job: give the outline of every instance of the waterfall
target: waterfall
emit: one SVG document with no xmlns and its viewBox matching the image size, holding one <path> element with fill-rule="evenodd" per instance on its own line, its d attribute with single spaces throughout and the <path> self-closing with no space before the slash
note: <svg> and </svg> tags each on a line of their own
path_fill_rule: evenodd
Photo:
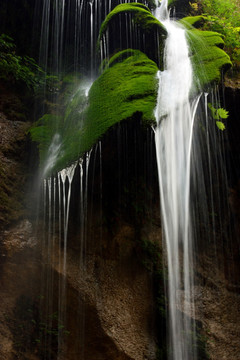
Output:
<svg viewBox="0 0 240 360">
<path fill-rule="evenodd" d="M 70 166 L 60 171 L 55 175 L 43 180 L 43 196 L 44 226 L 42 248 L 42 252 L 43 256 L 46 260 L 46 267 L 43 272 L 42 279 L 42 292 L 44 295 L 41 300 L 42 316 L 41 321 L 46 324 L 48 331 L 44 336 L 45 349 L 44 359 L 50 359 L 54 339 L 52 328 L 56 322 L 59 329 L 57 341 L 58 359 L 62 359 L 62 352 L 64 351 L 65 331 L 68 315 L 66 311 L 67 271 L 68 273 L 68 236 L 73 178 L 79 176 L 79 241 L 80 245 L 79 260 L 79 277 L 84 267 L 84 263 L 86 250 L 88 199 L 88 174 L 92 151 L 89 151 L 85 156 Z M 62 275 L 58 277 L 58 298 L 57 305 L 55 301 L 56 295 L 54 292 L 54 283 L 56 275 L 53 274 L 56 270 Z M 79 319 L 80 325 L 83 319 Z M 83 327 L 80 331 L 84 332 Z"/>
<path fill-rule="evenodd" d="M 189 203 L 190 189 L 190 168 L 194 118 L 199 100 L 199 96 L 190 104 L 189 95 L 192 84 L 192 69 L 184 30 L 168 19 L 167 0 L 163 0 L 160 7 L 156 6 L 155 15 L 164 25 L 169 33 L 166 42 L 164 62 L 165 70 L 157 74 L 159 83 L 158 98 L 155 114 L 157 125 L 155 132 L 161 203 L 162 220 L 166 245 L 168 264 L 169 327 L 171 356 L 173 360 L 192 360 L 196 359 L 194 337 L 194 325 L 191 320 L 194 310 L 191 306 L 192 302 L 191 293 L 193 284 L 192 263 L 192 236 L 190 207 Z M 80 159 L 76 168 L 76 163 L 66 169 L 61 170 L 57 175 L 58 192 L 59 248 L 59 268 L 63 275 L 63 279 L 59 282 L 58 323 L 64 327 L 66 320 L 66 289 L 68 229 L 72 179 L 77 168 L 80 173 L 79 193 L 80 221 L 80 270 L 84 270 L 84 263 L 86 244 L 87 216 L 88 171 L 91 151 L 85 155 L 85 161 Z M 112 8 L 112 3 L 91 0 L 85 3 L 81 0 L 77 0 L 72 6 L 75 10 L 74 39 L 74 71 L 78 70 L 80 64 L 85 62 L 87 57 L 80 58 L 80 52 L 86 35 L 90 59 L 88 69 L 92 81 L 96 71 L 96 56 L 95 52 L 96 38 L 102 19 L 102 14 L 106 15 Z M 64 62 L 63 57 L 64 51 L 63 40 L 66 32 L 71 30 L 65 15 L 65 1 L 59 1 L 56 8 L 57 12 L 54 18 L 55 28 L 54 32 L 55 44 L 52 50 L 53 58 L 56 57 L 54 68 L 58 71 L 62 70 Z M 138 48 L 145 47 L 145 38 L 140 39 L 139 29 L 135 25 L 130 14 L 125 14 L 120 20 L 120 46 L 122 46 L 121 27 L 125 26 L 127 47 Z M 57 157 L 61 151 L 61 139 L 57 133 L 52 141 L 44 171 L 44 174 L 54 166 Z M 101 60 L 109 59 L 110 55 L 109 46 L 109 31 L 107 30 L 100 42 Z M 52 219 L 52 212 L 50 200 L 51 195 L 49 190 L 49 198 L 44 201 L 49 204 L 49 228 L 53 228 Z M 42 27 L 46 32 L 49 27 L 49 12 L 46 12 Z M 60 351 L 63 340 L 59 332 L 58 346 Z M 87 20 L 89 25 L 89 32 L 85 35 Z M 182 288 L 185 298 L 181 299 L 180 288 Z M 49 9 L 49 5 L 46 0 L 43 5 Z M 53 252 L 54 245 L 47 247 Z M 48 49 L 43 52 L 46 59 Z M 62 60 L 57 62 L 59 55 Z M 63 246 L 61 235 L 63 231 Z M 123 185 L 119 181 L 119 188 Z M 84 323 L 82 318 L 79 323 Z M 99 148 L 101 153 L 101 142 Z"/>
<path fill-rule="evenodd" d="M 129 134 L 130 124 L 118 124 L 114 130 L 117 136 L 113 145 L 117 147 L 117 175 L 111 179 L 118 191 L 119 219 L 130 203 L 136 200 L 141 189 L 135 185 L 132 196 L 128 187 L 132 173 L 135 180 L 142 176 L 142 168 L 137 163 L 139 147 L 145 146 L 143 163 L 145 164 L 145 203 L 149 202 L 150 211 L 154 212 L 154 206 L 151 194 L 147 194 L 154 181 L 148 178 L 149 174 L 154 177 L 155 154 L 149 148 L 155 135 L 155 141 L 159 186 L 164 253 L 167 264 L 168 333 L 169 339 L 168 358 L 172 360 L 197 360 L 197 354 L 194 300 L 194 275 L 193 270 L 195 266 L 194 251 L 196 240 L 196 215 L 204 213 L 204 221 L 208 227 L 210 220 L 215 226 L 212 163 L 218 160 L 211 157 L 214 140 L 217 146 L 217 139 L 213 139 L 210 131 L 212 126 L 208 121 L 208 99 L 211 95 L 199 93 L 193 97 L 193 73 L 185 30 L 181 25 L 169 19 L 168 0 L 162 0 L 161 5 L 155 0 L 154 16 L 164 25 L 168 33 L 164 48 L 163 70 L 157 72 L 158 92 L 155 112 L 156 126 L 153 131 L 149 126 L 149 142 L 140 145 L 139 130 L 134 128 L 131 140 Z M 47 259 L 48 268 L 44 270 L 44 290 L 46 295 L 45 312 L 49 319 L 49 330 L 52 326 L 52 313 L 57 309 L 58 340 L 58 360 L 63 359 L 64 345 L 64 328 L 67 323 L 67 295 L 68 267 L 70 263 L 71 223 L 76 222 L 78 245 L 77 244 L 79 267 L 76 277 L 81 278 L 86 270 L 88 230 L 92 225 L 93 217 L 88 208 L 93 208 L 93 196 L 89 204 L 89 191 L 93 193 L 94 179 L 94 171 L 90 163 L 92 154 L 99 167 L 99 238 L 102 240 L 107 222 L 105 218 L 103 193 L 106 194 L 104 179 L 106 150 L 101 137 L 95 148 L 83 154 L 75 152 L 80 158 L 70 166 L 71 161 L 66 161 L 67 168 L 59 170 L 57 160 L 65 157 L 66 143 L 64 131 L 73 125 L 68 116 L 64 116 L 61 123 L 64 130 L 56 129 L 48 149 L 42 175 L 43 180 L 44 228 L 46 234 L 43 243 L 43 252 Z M 107 28 L 99 40 L 99 54 L 97 54 L 97 35 L 104 17 L 117 5 L 132 2 L 127 0 L 69 0 L 38 0 L 42 5 L 42 14 L 40 52 L 40 62 L 45 70 L 49 69 L 60 78 L 73 72 L 82 83 L 68 99 L 68 104 L 76 102 L 81 98 L 81 109 L 77 108 L 75 120 L 79 116 L 78 130 L 84 130 L 85 111 L 92 100 L 88 93 L 97 74 L 100 60 L 103 68 L 108 66 L 108 61 L 116 51 L 131 49 L 143 52 L 161 68 L 162 62 L 161 45 L 165 38 L 158 29 L 153 33 L 143 31 L 139 25 L 141 14 L 137 17 L 131 12 L 122 13 L 114 19 L 114 26 Z M 79 299 L 78 320 L 77 348 L 83 360 L 84 354 L 84 339 L 85 313 L 84 298 Z M 201 152 L 202 139 L 196 139 L 196 124 L 201 101 L 203 105 L 201 110 L 204 115 L 203 125 L 205 133 L 205 155 L 195 154 Z M 126 152 L 131 141 L 134 145 L 134 163 L 130 162 Z M 51 348 L 51 333 L 44 342 Z M 201 198 L 201 203 L 196 210 L 192 204 Z M 71 150 L 74 146 L 69 136 L 67 144 Z M 57 289 L 58 299 L 54 302 L 54 285 Z M 44 359 L 51 359 L 51 352 L 45 352 Z M 196 167 L 194 162 L 198 162 L 201 174 L 195 171 Z M 58 116 L 65 104 L 61 105 L 56 111 Z M 58 273 L 58 282 L 54 277 L 54 272 Z M 208 186 L 209 197 L 207 202 L 206 195 Z M 51 101 L 56 103 L 64 97 Z M 87 129 L 95 132 L 94 126 Z M 195 187 L 201 189 L 194 194 Z M 50 175 L 57 167 L 58 172 Z M 109 114 L 106 107 L 106 119 Z M 212 220 L 207 216 L 212 213 Z M 108 191 L 112 191 L 110 183 Z"/>
<path fill-rule="evenodd" d="M 192 302 L 193 282 L 193 235 L 191 221 L 190 197 L 191 155 L 194 120 L 200 96 L 196 97 L 192 102 L 189 98 L 193 77 L 185 31 L 174 22 L 169 20 L 167 8 L 167 1 L 164 0 L 160 8 L 156 8 L 156 16 L 166 27 L 168 34 L 165 46 L 164 63 L 164 71 L 159 71 L 157 75 L 159 84 L 157 104 L 155 114 L 157 125 L 155 132 L 155 136 L 159 182 L 163 234 L 167 255 L 168 275 L 169 327 L 170 358 L 174 360 L 196 360 L 194 323 L 191 319 L 194 315 L 194 307 Z M 181 299 L 180 293 L 181 289 L 184 295 Z"/>
</svg>

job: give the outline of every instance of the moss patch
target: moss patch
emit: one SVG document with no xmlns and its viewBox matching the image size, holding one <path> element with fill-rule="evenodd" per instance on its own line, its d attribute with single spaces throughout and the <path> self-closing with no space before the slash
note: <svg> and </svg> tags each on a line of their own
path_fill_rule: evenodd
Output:
<svg viewBox="0 0 240 360">
<path fill-rule="evenodd" d="M 162 34 L 166 34 L 166 30 L 164 26 L 152 15 L 150 11 L 145 5 L 138 3 L 129 3 L 127 4 L 121 4 L 115 7 L 107 16 L 102 24 L 99 35 L 99 40 L 101 39 L 104 33 L 107 29 L 110 22 L 117 16 L 123 13 L 131 13 L 134 15 L 133 20 L 135 23 L 139 24 L 141 28 L 147 31 L 152 31 L 154 27 L 155 28 L 161 29 L 160 30 Z"/>
<path fill-rule="evenodd" d="M 217 33 L 209 31 L 203 31 L 196 29 L 187 30 L 187 35 L 191 51 L 191 57 L 193 65 L 195 86 L 198 89 L 206 89 L 214 83 L 220 82 L 221 76 L 221 72 L 227 69 L 231 66 L 231 62 L 229 56 L 219 47 L 223 47 L 224 42 L 221 36 Z"/>
<path fill-rule="evenodd" d="M 157 65 L 141 52 L 136 50 L 134 51 L 130 50 L 130 55 L 125 59 L 127 49 L 114 56 L 110 63 L 110 68 L 106 69 L 102 75 L 96 80 L 91 89 L 89 95 L 90 106 L 87 110 L 86 126 L 93 131 L 95 127 L 98 132 L 102 134 L 108 128 L 114 124 L 121 121 L 132 117 L 135 112 L 141 113 L 143 122 L 150 123 L 154 121 L 154 116 L 153 111 L 156 103 L 157 85 L 156 74 L 158 70 Z"/>
<path fill-rule="evenodd" d="M 50 172 L 62 169 L 76 160 L 93 146 L 102 135 L 113 125 L 123 120 L 132 118 L 137 113 L 145 124 L 154 122 L 154 116 L 153 112 L 155 107 L 157 94 L 157 85 L 156 74 L 158 70 L 157 65 L 144 54 L 137 50 L 130 50 L 118 52 L 109 62 L 109 67 L 104 70 L 102 74 L 93 84 L 89 92 L 89 96 L 86 98 L 86 87 L 81 86 L 69 103 L 64 116 L 46 115 L 37 122 L 30 132 L 33 140 L 39 143 L 41 167 L 46 167 L 46 158 L 52 155 L 56 156 L 52 164 L 49 169 Z M 51 150 L 54 146 L 59 149 L 57 154 L 51 154 Z M 59 136 L 56 145 L 56 137 L 54 140 L 54 135 L 57 131 Z"/>
<path fill-rule="evenodd" d="M 146 124 L 151 124 L 155 122 L 153 111 L 156 105 L 157 89 L 157 83 L 156 74 L 158 70 L 157 64 L 139 50 L 128 49 L 115 53 L 109 61 L 105 60 L 102 66 L 102 74 L 93 84 L 89 92 L 89 96 L 85 96 L 87 87 L 83 80 L 81 85 L 69 102 L 62 116 L 46 115 L 32 128 L 31 133 L 33 140 L 39 143 L 41 166 L 46 168 L 46 159 L 52 158 L 48 171 L 51 172 L 59 170 L 69 165 L 89 150 L 108 129 L 119 122 L 133 118 L 136 114 Z M 197 30 L 192 27 L 204 19 L 200 17 L 189 17 L 182 20 L 182 24 L 187 24 L 187 35 L 190 46 L 195 78 L 195 88 L 202 90 L 220 79 L 222 69 L 232 65 L 228 56 L 220 47 L 224 46 L 222 38 L 218 33 Z M 165 28 L 153 17 L 146 6 L 138 3 L 120 4 L 107 16 L 100 30 L 100 39 L 113 17 L 125 12 L 133 12 L 135 21 L 139 21 L 142 27 L 150 28 L 156 25 L 166 32 Z"/>
<path fill-rule="evenodd" d="M 185 28 L 190 30 L 194 27 L 197 28 L 203 25 L 203 24 L 206 20 L 206 18 L 204 16 L 200 15 L 198 16 L 191 16 L 185 17 L 179 21 L 179 23 L 183 24 Z"/>
</svg>

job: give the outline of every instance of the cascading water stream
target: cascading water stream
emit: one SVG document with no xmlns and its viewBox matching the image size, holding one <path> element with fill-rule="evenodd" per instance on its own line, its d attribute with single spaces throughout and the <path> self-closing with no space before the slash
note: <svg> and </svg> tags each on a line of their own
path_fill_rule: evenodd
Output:
<svg viewBox="0 0 240 360">
<path fill-rule="evenodd" d="M 43 292 L 45 295 L 42 300 L 42 306 L 44 310 L 44 317 L 42 321 L 46 321 L 48 328 L 52 328 L 54 319 L 52 318 L 52 314 L 57 314 L 57 320 L 59 329 L 64 329 L 67 321 L 66 304 L 67 279 L 68 265 L 68 235 L 71 201 L 72 185 L 73 179 L 79 169 L 80 173 L 79 196 L 80 207 L 79 211 L 80 217 L 79 221 L 80 231 L 79 276 L 84 269 L 84 262 L 86 249 L 88 198 L 88 174 L 91 155 L 91 149 L 85 156 L 70 166 L 58 172 L 56 177 L 53 176 L 43 180 L 44 217 L 44 221 L 46 237 L 45 237 L 42 250 L 46 257 L 48 266 L 43 276 Z M 62 352 L 64 347 L 65 335 L 64 331 L 59 331 L 57 340 L 58 344 L 58 358 L 62 359 Z M 54 305 L 54 268 L 63 276 L 59 276 L 58 287 L 58 303 Z M 52 340 L 52 333 L 50 332 L 43 338 L 47 348 L 51 349 Z M 48 359 L 50 355 L 47 350 L 44 355 L 44 359 Z M 80 341 L 81 351 L 83 351 L 83 341 Z M 84 312 L 81 308 L 79 311 L 84 318 Z M 81 324 L 83 319 L 79 319 L 79 324 Z M 56 226 L 56 219 L 58 223 L 58 229 Z M 84 332 L 83 325 L 80 330 Z M 82 334 L 80 334 L 79 339 L 81 338 Z M 56 212 L 58 209 L 58 217 Z M 58 233 L 58 241 L 56 237 Z"/>
<path fill-rule="evenodd" d="M 193 275 L 192 271 L 193 255 L 192 251 L 193 245 L 193 238 L 191 224 L 190 195 L 191 155 L 194 119 L 200 96 L 190 103 L 189 96 L 192 85 L 192 71 L 185 31 L 168 18 L 167 1 L 163 0 L 160 8 L 156 9 L 155 15 L 164 25 L 168 32 L 165 48 L 164 61 L 164 70 L 157 73 L 159 84 L 157 106 L 155 112 L 157 123 L 155 135 L 161 206 L 162 223 L 167 256 L 168 270 L 169 330 L 169 343 L 170 347 L 169 358 L 176 360 L 196 360 L 194 325 L 194 307 L 191 303 L 193 288 Z"/>
<path fill-rule="evenodd" d="M 167 0 L 162 0 L 161 7 L 156 0 L 155 16 L 165 27 L 168 33 L 164 57 L 164 71 L 159 71 L 157 75 L 159 84 L 157 104 L 155 111 L 157 126 L 155 130 L 155 137 L 161 206 L 162 222 L 168 266 L 169 352 L 169 360 L 196 360 L 197 356 L 196 352 L 193 295 L 193 274 L 194 222 L 190 198 L 192 182 L 191 176 L 199 176 L 192 173 L 192 149 L 195 149 L 193 137 L 195 141 L 194 122 L 201 96 L 200 94 L 190 101 L 190 92 L 193 86 L 193 73 L 184 29 L 169 19 Z M 53 309 L 57 308 L 58 324 L 62 329 L 67 323 L 67 296 L 68 266 L 71 260 L 70 246 L 72 238 L 68 239 L 68 228 L 75 205 L 70 206 L 73 176 L 79 171 L 78 199 L 79 277 L 86 271 L 86 256 L 88 224 L 92 220 L 88 208 L 88 181 L 91 150 L 73 165 L 58 172 L 57 176 L 44 181 L 44 213 L 46 236 L 44 245 L 48 261 L 59 274 L 58 283 L 58 304 L 53 303 L 53 270 L 49 270 L 44 279 L 47 296 L 46 312 L 51 316 Z M 65 71 L 64 67 L 68 62 L 68 39 L 72 36 L 75 42 L 72 50 L 73 64 L 65 73 L 73 69 L 76 74 L 84 68 L 90 82 L 80 89 L 69 99 L 69 103 L 76 100 L 75 95 L 82 90 L 86 97 L 79 115 L 84 111 L 88 103 L 88 92 L 97 72 L 97 55 L 96 51 L 97 35 L 103 19 L 117 3 L 123 4 L 131 1 L 125 0 L 116 1 L 106 0 L 75 0 L 67 2 L 63 0 L 54 0 L 52 9 L 50 0 L 43 0 L 42 36 L 40 61 L 46 70 L 49 65 L 57 75 Z M 125 13 L 115 19 L 119 33 L 116 40 L 120 49 L 139 49 L 145 52 L 148 47 L 146 33 L 142 32 L 131 13 Z M 119 128 L 118 145 L 119 164 L 118 191 L 120 205 L 123 184 L 128 183 L 128 158 L 123 156 L 123 148 L 128 148 L 128 129 Z M 64 154 L 64 137 L 57 127 L 48 151 L 42 178 L 54 171 L 57 160 Z M 84 355 L 84 341 L 85 311 L 84 296 L 79 302 L 78 317 L 78 349 L 82 360 Z M 111 44 L 114 36 L 108 28 L 103 34 L 99 46 L 101 60 L 107 65 L 113 51 Z M 211 151 L 211 135 L 208 131 L 207 96 L 205 94 L 205 105 L 207 137 L 207 176 L 212 184 L 210 151 Z M 100 214 L 98 218 L 103 219 L 102 143 L 98 143 L 100 158 Z M 153 57 L 157 63 L 162 64 L 161 43 L 161 33 L 156 32 L 153 37 L 157 47 Z M 62 359 L 61 352 L 64 347 L 64 332 L 58 332 L 58 360 Z M 214 227 L 213 192 L 210 186 L 211 207 Z M 134 176 L 138 177 L 137 163 L 135 163 Z M 150 163 L 153 157 L 146 155 L 146 163 Z M 75 19 L 71 25 L 70 9 Z M 198 181 L 209 187 L 202 177 Z M 103 226 L 101 227 L 100 239 L 102 239 Z M 63 123 L 68 126 L 67 116 Z M 135 147 L 135 158 L 137 158 L 137 147 Z M 51 345 L 51 338 L 45 341 Z M 127 176 L 122 175 L 124 168 Z M 49 327 L 52 328 L 51 317 Z M 44 360 L 50 355 L 45 354 Z M 84 123 L 84 117 L 79 127 Z M 74 179 L 74 193 L 76 188 Z"/>
</svg>

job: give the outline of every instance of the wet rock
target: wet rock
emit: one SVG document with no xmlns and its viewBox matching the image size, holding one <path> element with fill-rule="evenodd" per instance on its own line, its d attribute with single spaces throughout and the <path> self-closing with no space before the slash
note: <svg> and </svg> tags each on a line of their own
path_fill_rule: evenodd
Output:
<svg viewBox="0 0 240 360">
<path fill-rule="evenodd" d="M 19 97 L 2 86 L 0 86 L 0 223 L 0 229 L 23 216 L 24 208 L 24 194 L 26 187 L 26 181 L 28 172 L 27 167 L 28 159 L 26 141 L 26 132 L 30 125 L 25 118 L 23 105 Z M 11 112 L 6 110 L 11 108 Z M 15 115 L 12 114 L 14 110 Z"/>
</svg>

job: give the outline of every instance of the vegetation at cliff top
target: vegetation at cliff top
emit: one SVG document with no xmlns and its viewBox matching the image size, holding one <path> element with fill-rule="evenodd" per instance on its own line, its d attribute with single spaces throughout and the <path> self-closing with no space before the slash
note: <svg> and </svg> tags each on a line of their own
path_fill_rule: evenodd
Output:
<svg viewBox="0 0 240 360">
<path fill-rule="evenodd" d="M 225 45 L 224 49 L 230 56 L 234 67 L 240 67 L 240 4 L 238 0 L 201 0 L 197 1 L 193 1 L 192 4 L 195 14 L 204 14 L 206 20 L 202 30 L 209 30 L 221 33 L 224 37 L 224 41 Z"/>
</svg>

